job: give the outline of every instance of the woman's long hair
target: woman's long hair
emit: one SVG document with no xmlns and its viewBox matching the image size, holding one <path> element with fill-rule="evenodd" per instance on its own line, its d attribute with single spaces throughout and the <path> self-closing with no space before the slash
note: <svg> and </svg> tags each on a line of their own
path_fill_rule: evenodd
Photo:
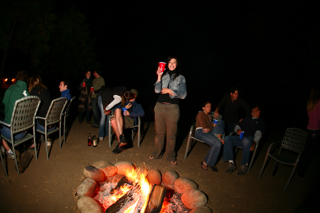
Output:
<svg viewBox="0 0 320 213">
<path fill-rule="evenodd" d="M 319 101 L 320 98 L 319 91 L 316 87 L 313 87 L 311 90 L 310 96 L 308 101 L 307 104 L 307 111 L 313 111 L 316 105 Z"/>
<path fill-rule="evenodd" d="M 166 66 L 167 70 L 168 70 L 168 65 L 170 60 L 172 59 L 176 59 L 177 63 L 176 69 L 174 70 L 176 74 L 175 75 L 173 79 L 174 80 L 179 76 L 181 71 L 180 68 L 180 63 L 177 57 L 173 56 L 169 56 L 171 57 L 168 57 L 167 61 L 167 65 Z M 168 71 L 166 71 L 168 72 L 170 71 Z"/>
<path fill-rule="evenodd" d="M 134 98 L 135 98 L 135 94 L 134 93 L 130 91 L 126 91 L 121 97 L 122 97 L 121 104 L 121 108 L 125 107 L 125 103 Z"/>
<path fill-rule="evenodd" d="M 40 88 L 39 94 L 41 93 L 43 89 L 47 89 L 47 87 L 46 86 L 42 84 L 42 80 L 40 76 L 41 75 L 34 75 L 29 79 L 28 90 L 30 93 L 31 91 L 34 87 L 39 86 Z"/>
</svg>

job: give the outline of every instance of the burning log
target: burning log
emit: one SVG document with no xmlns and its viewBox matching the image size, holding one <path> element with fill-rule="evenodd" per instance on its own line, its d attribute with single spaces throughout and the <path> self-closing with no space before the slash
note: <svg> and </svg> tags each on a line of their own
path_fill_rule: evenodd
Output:
<svg viewBox="0 0 320 213">
<path fill-rule="evenodd" d="M 112 205 L 107 209 L 105 213 L 115 213 L 120 212 L 121 209 L 129 203 L 134 200 L 134 194 L 138 192 L 137 191 L 141 190 L 140 189 L 140 185 L 136 184 L 133 187 L 132 185 L 132 189 L 128 191 L 128 192 Z"/>
<path fill-rule="evenodd" d="M 166 195 L 166 188 L 162 186 L 158 185 L 154 185 L 153 189 L 150 194 L 148 203 L 146 208 L 145 213 L 159 213 L 161 210 L 165 195 Z"/>
<path fill-rule="evenodd" d="M 121 178 L 116 187 L 111 190 L 110 189 L 110 194 L 113 194 L 120 189 L 120 187 L 125 185 L 126 184 L 132 185 L 133 183 L 128 180 L 126 176 L 125 176 Z"/>
</svg>

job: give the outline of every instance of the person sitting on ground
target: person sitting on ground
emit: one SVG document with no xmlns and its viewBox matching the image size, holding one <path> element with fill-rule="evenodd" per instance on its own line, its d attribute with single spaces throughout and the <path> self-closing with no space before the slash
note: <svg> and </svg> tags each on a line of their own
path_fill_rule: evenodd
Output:
<svg viewBox="0 0 320 213">
<path fill-rule="evenodd" d="M 61 97 L 66 97 L 68 100 L 69 102 L 71 99 L 71 95 L 69 90 L 68 87 L 70 87 L 70 81 L 66 79 L 63 79 L 60 83 L 59 88 L 61 93 Z"/>
<path fill-rule="evenodd" d="M 227 136 L 225 139 L 225 143 L 223 153 L 223 161 L 229 161 L 229 165 L 226 171 L 227 173 L 231 173 L 237 168 L 234 162 L 233 147 L 241 147 L 243 151 L 240 170 L 237 175 L 244 175 L 248 169 L 248 165 L 250 154 L 250 152 L 254 150 L 256 142 L 260 140 L 265 130 L 265 125 L 264 121 L 260 117 L 260 113 L 261 109 L 258 105 L 251 110 L 251 116 L 245 118 L 236 126 L 234 130 L 237 134 L 236 136 Z M 240 139 L 241 132 L 242 134 L 243 132 L 242 139 Z"/>
<path fill-rule="evenodd" d="M 33 75 L 29 80 L 29 84 L 28 88 L 30 95 L 33 95 L 38 97 L 42 100 L 41 101 L 38 111 L 37 116 L 45 118 L 46 116 L 51 103 L 51 97 L 50 93 L 48 89 L 45 85 L 43 85 L 41 77 L 38 75 Z M 45 131 L 45 121 L 42 119 L 37 119 L 36 122 L 36 129 L 41 131 Z M 53 131 L 56 127 L 57 126 L 53 125 L 48 127 L 48 132 Z M 51 143 L 50 138 L 48 142 L 47 140 L 47 145 L 51 147 Z M 34 144 L 33 143 L 30 147 L 30 148 L 34 148 Z M 44 140 L 44 136 L 42 135 L 41 134 L 42 140 Z"/>
<path fill-rule="evenodd" d="M 22 70 L 17 73 L 16 78 L 17 82 L 9 87 L 6 91 L 2 102 L 4 117 L 4 122 L 10 124 L 13 110 L 15 103 L 15 101 L 24 97 L 30 96 L 27 87 L 28 75 L 26 71 Z M 8 145 L 6 141 L 2 138 L 2 144 L 6 151 L 9 158 L 14 159 L 15 159 L 15 155 Z M 11 129 L 3 125 L 1 127 L 1 135 L 7 138 L 11 139 Z M 25 136 L 27 132 L 25 131 L 15 135 L 13 139 L 18 140 Z"/>
<path fill-rule="evenodd" d="M 112 115 L 115 109 L 120 108 L 121 108 L 121 102 L 124 107 L 125 101 L 124 93 L 127 91 L 126 87 L 120 86 L 117 87 L 105 88 L 100 91 L 97 97 L 98 99 L 98 105 L 101 113 L 101 117 L 99 127 L 99 134 L 98 134 L 100 143 L 102 140 L 103 142 L 103 138 L 109 134 L 108 129 L 108 122 L 106 122 L 107 115 L 108 117 L 112 111 Z M 126 145 L 127 141 L 123 133 L 122 126 L 120 126 L 119 129 L 119 141 L 120 147 Z M 119 125 L 123 124 L 122 116 L 118 117 L 117 117 Z M 132 99 L 133 97 L 129 98 Z"/>
<path fill-rule="evenodd" d="M 222 144 L 224 144 L 224 141 L 222 140 L 222 136 L 224 133 L 224 121 L 221 120 L 217 122 L 219 123 L 214 123 L 211 114 L 211 103 L 209 102 L 205 102 L 202 107 L 203 111 L 201 111 L 197 114 L 196 119 L 196 124 L 195 137 L 203 141 L 211 147 L 204 161 L 201 162 L 201 165 L 202 169 L 207 170 L 209 165 L 211 167 L 214 172 L 218 172 L 217 168 L 215 167 L 216 163 L 216 161 L 220 152 Z M 219 118 L 217 117 L 216 116 L 215 120 Z M 217 136 L 214 135 L 217 134 Z"/>
<path fill-rule="evenodd" d="M 114 112 L 114 116 L 111 119 L 111 124 L 114 131 L 118 139 L 119 142 L 120 140 L 120 130 L 123 126 L 122 122 L 124 123 L 124 130 L 125 129 L 137 124 L 137 117 L 143 117 L 145 113 L 141 105 L 135 102 L 138 93 L 137 90 L 133 89 L 124 93 L 124 97 L 128 100 L 125 103 L 125 104 L 124 108 L 116 108 Z M 119 153 L 123 151 L 123 147 L 119 147 L 121 148 L 114 150 L 114 153 Z M 123 115 L 123 121 L 122 121 L 122 117 Z M 121 110 L 124 109 L 126 110 Z"/>
<path fill-rule="evenodd" d="M 240 110 L 241 108 L 245 110 L 246 114 L 245 117 L 250 115 L 250 107 L 243 99 L 239 97 L 239 92 L 237 88 L 234 87 L 230 89 L 230 94 L 226 94 L 221 101 L 217 104 L 217 108 L 215 110 L 215 114 L 218 115 L 220 110 L 223 110 L 223 120 L 224 120 L 227 127 L 226 132 L 228 134 L 230 134 L 234 129 L 238 122 L 240 122 L 242 119 L 239 118 Z"/>
</svg>

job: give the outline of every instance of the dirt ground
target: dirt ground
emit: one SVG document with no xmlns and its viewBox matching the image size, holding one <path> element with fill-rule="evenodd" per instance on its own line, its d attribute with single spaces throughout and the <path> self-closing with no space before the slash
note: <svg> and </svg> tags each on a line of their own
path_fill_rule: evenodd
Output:
<svg viewBox="0 0 320 213">
<path fill-rule="evenodd" d="M 85 121 L 80 125 L 76 120 L 72 125 L 66 141 L 61 150 L 59 146 L 59 140 L 55 138 L 49 160 L 46 159 L 45 146 L 41 146 L 38 162 L 34 158 L 24 173 L 20 175 L 14 170 L 14 161 L 8 158 L 8 167 L 9 177 L 7 178 L 2 167 L 0 173 L 0 212 L 78 212 L 77 205 L 78 198 L 75 191 L 84 178 L 83 169 L 94 162 L 102 160 L 113 163 L 120 161 L 126 161 L 134 163 L 138 166 L 144 163 L 150 168 L 155 168 L 161 171 L 176 170 L 180 176 L 191 179 L 199 185 L 199 190 L 203 191 L 208 197 L 207 206 L 211 208 L 213 212 L 311 212 L 320 197 L 312 192 L 318 192 L 319 187 L 313 184 L 319 176 L 317 172 L 310 170 L 305 178 L 294 177 L 286 192 L 282 192 L 293 167 L 285 166 L 280 166 L 276 175 L 272 177 L 273 162 L 270 161 L 261 178 L 258 177 L 268 146 L 273 140 L 280 140 L 283 134 L 281 130 L 270 132 L 264 142 L 260 147 L 258 155 L 252 169 L 245 176 L 240 176 L 235 172 L 229 174 L 225 172 L 229 164 L 220 160 L 217 165 L 219 172 L 215 173 L 210 170 L 202 170 L 200 164 L 207 152 L 208 146 L 201 143 L 196 144 L 186 160 L 184 156 L 187 139 L 187 134 L 178 138 L 182 141 L 178 151 L 178 165 L 174 167 L 164 158 L 157 160 L 147 160 L 153 150 L 154 142 L 154 122 L 144 122 L 144 137 L 140 148 L 137 147 L 137 136 L 133 142 L 133 147 L 117 155 L 111 153 L 117 142 L 113 141 L 112 148 L 108 147 L 108 138 L 96 148 L 87 146 L 87 139 L 88 133 L 98 135 L 98 128 L 91 128 Z M 240 164 L 242 151 L 239 151 L 236 163 Z"/>
</svg>

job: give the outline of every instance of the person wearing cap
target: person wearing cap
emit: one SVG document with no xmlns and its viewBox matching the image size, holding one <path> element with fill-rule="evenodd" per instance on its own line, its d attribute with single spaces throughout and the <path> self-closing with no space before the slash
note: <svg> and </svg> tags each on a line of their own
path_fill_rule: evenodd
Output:
<svg viewBox="0 0 320 213">
<path fill-rule="evenodd" d="M 145 113 L 141 105 L 135 102 L 138 92 L 136 89 L 132 89 L 129 91 L 125 92 L 124 96 L 127 100 L 128 99 L 125 103 L 124 108 L 116 108 L 114 112 L 114 117 L 111 118 L 111 124 L 114 131 L 118 139 L 119 142 L 120 140 L 120 132 L 124 132 L 120 130 L 121 127 L 125 129 L 129 128 L 132 126 L 137 124 L 137 117 L 143 117 Z M 124 150 L 120 146 L 119 148 L 114 150 L 113 153 L 117 154 Z M 118 118 L 119 117 L 123 117 L 123 120 Z M 124 123 L 120 124 L 122 123 L 118 123 L 122 121 Z"/>
</svg>

